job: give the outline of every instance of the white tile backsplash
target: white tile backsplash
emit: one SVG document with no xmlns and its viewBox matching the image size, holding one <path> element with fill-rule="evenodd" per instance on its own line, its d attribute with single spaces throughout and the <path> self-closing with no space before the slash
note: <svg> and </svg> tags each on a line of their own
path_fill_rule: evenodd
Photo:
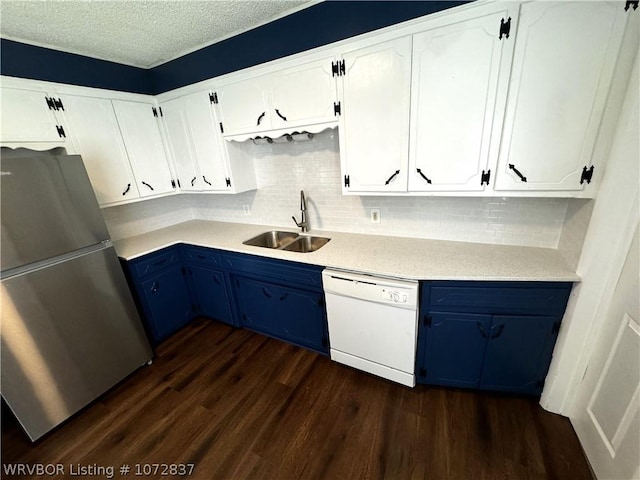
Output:
<svg viewBox="0 0 640 480">
<path fill-rule="evenodd" d="M 105 209 L 105 216 L 113 237 L 118 238 L 148 231 L 191 218 L 289 227 L 294 227 L 291 215 L 300 216 L 299 191 L 304 190 L 307 197 L 311 230 L 317 229 L 436 239 L 546 247 L 556 248 L 561 235 L 568 203 L 568 199 L 534 198 L 415 197 L 345 196 L 341 194 L 341 178 L 337 130 L 327 130 L 308 142 L 282 144 L 254 145 L 249 141 L 242 144 L 254 158 L 258 186 L 258 190 L 235 195 L 201 194 L 182 195 Z M 378 225 L 370 222 L 370 208 L 379 208 L 381 221 Z M 249 205 L 250 215 L 243 215 L 243 205 Z"/>
</svg>

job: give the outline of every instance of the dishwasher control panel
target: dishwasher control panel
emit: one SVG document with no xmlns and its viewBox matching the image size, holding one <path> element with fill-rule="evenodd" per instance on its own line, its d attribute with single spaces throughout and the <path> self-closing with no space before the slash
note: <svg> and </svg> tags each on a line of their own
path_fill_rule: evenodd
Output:
<svg viewBox="0 0 640 480">
<path fill-rule="evenodd" d="M 381 300 L 385 302 L 400 304 L 405 304 L 408 302 L 409 296 L 406 291 L 391 289 L 381 288 Z"/>
</svg>

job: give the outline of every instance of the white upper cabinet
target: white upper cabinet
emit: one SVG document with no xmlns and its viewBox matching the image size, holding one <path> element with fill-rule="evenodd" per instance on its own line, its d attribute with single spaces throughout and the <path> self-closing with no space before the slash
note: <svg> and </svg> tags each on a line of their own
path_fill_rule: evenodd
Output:
<svg viewBox="0 0 640 480">
<path fill-rule="evenodd" d="M 537 2 L 522 4 L 516 33 L 514 59 L 508 94 L 504 127 L 501 142 L 494 190 L 581 191 L 587 184 L 582 175 L 591 171 L 593 154 L 623 33 L 626 14 L 620 2 Z"/>
<path fill-rule="evenodd" d="M 125 201 L 141 197 L 120 131 L 111 100 L 102 98 L 66 95 L 61 97 L 64 104 L 65 129 L 72 140 L 77 152 L 81 154 L 91 182 L 98 200 L 101 205 Z"/>
<path fill-rule="evenodd" d="M 64 128 L 61 121 L 55 114 L 63 108 L 60 98 L 49 95 L 43 91 L 3 87 L 0 91 L 0 143 L 28 143 L 43 142 L 52 147 L 57 146 L 65 146 L 66 139 L 63 132 Z"/>
<path fill-rule="evenodd" d="M 340 150 L 343 178 L 343 193 L 370 192 L 401 192 L 407 190 L 407 179 L 411 69 L 411 37 L 405 37 L 350 52 L 343 55 L 344 71 L 342 78 L 343 98 L 340 106 L 341 114 L 339 122 L 340 136 Z"/>
<path fill-rule="evenodd" d="M 500 134 L 501 116 L 494 122 L 498 97 L 504 99 L 514 39 L 498 35 L 501 23 L 508 21 L 509 12 L 505 10 L 435 28 L 413 36 L 410 144 L 408 190 L 412 192 L 463 191 L 483 191 L 489 183 L 491 161 L 495 161 L 497 148 L 492 148 L 492 137 Z"/>
<path fill-rule="evenodd" d="M 298 127 L 309 126 L 337 121 L 334 104 L 337 100 L 336 85 L 336 78 L 333 74 L 332 66 L 338 64 L 332 59 L 324 59 L 273 73 L 270 77 L 270 108 L 269 112 L 272 129 L 285 129 L 291 127 Z"/>
<path fill-rule="evenodd" d="M 306 129 L 318 133 L 322 128 L 317 126 L 337 122 L 334 106 L 337 98 L 335 77 L 332 68 L 336 63 L 334 57 L 321 60 L 309 62 L 269 74 L 223 85 L 214 92 L 216 101 L 219 105 L 220 117 L 226 139 L 245 140 L 261 133 L 275 131 L 275 135 Z"/>
<path fill-rule="evenodd" d="M 213 106 L 213 92 L 199 92 L 163 102 L 162 107 L 168 142 L 173 158 L 180 187 L 183 191 L 234 193 L 255 189 L 256 183 L 253 162 L 246 159 L 230 158 L 227 148 L 222 138 Z"/>
<path fill-rule="evenodd" d="M 221 110 L 221 120 L 224 126 L 224 136 L 261 132 L 271 129 L 271 118 L 269 114 L 268 97 L 268 79 L 265 75 L 226 85 L 218 89 L 215 94 Z"/>
<path fill-rule="evenodd" d="M 173 192 L 174 188 L 173 179 L 163 145 L 157 116 L 157 109 L 152 103 L 117 100 L 113 100 L 113 105 L 130 163 L 132 167 L 139 191 L 141 197 L 151 196 Z"/>
</svg>

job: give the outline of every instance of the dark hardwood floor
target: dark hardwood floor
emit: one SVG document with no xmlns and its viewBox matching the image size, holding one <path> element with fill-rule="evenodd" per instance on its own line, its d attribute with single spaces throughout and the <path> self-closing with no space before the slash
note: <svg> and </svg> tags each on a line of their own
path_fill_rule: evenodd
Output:
<svg viewBox="0 0 640 480">
<path fill-rule="evenodd" d="M 133 469 L 127 476 L 135 478 L 134 464 L 173 463 L 194 463 L 192 478 L 214 479 L 591 479 L 590 472 L 569 419 L 543 411 L 535 399 L 421 386 L 410 389 L 331 362 L 328 358 L 251 332 L 199 319 L 159 346 L 153 364 L 140 370 L 39 442 L 32 445 L 6 413 L 3 418 L 2 464 L 63 464 L 68 479 L 70 465 L 79 465 L 115 466 L 115 478 L 124 478 L 117 469 L 126 463 Z M 20 476 L 20 478 L 57 478 L 53 476 Z M 176 478 L 155 474 L 145 478 Z"/>
</svg>

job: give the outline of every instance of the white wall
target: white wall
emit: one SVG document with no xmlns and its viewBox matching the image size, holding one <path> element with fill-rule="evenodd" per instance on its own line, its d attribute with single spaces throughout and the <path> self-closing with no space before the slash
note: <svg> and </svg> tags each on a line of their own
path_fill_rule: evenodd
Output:
<svg viewBox="0 0 640 480">
<path fill-rule="evenodd" d="M 293 144 L 254 145 L 249 142 L 242 144 L 254 158 L 259 190 L 236 195 L 190 194 L 104 209 L 105 216 L 113 238 L 120 238 L 193 218 L 269 225 L 281 227 L 295 227 L 291 218 L 293 214 L 299 218 L 299 191 L 303 189 L 307 197 L 311 230 L 318 229 L 388 235 L 556 248 L 560 239 L 569 201 L 565 199 L 539 198 L 374 197 L 346 196 L 341 195 L 341 179 L 337 130 L 329 130 L 317 135 L 312 141 Z M 370 224 L 369 213 L 370 208 L 381 208 L 381 224 Z M 249 205 L 251 212 L 249 216 L 243 215 L 243 205 Z"/>
</svg>

